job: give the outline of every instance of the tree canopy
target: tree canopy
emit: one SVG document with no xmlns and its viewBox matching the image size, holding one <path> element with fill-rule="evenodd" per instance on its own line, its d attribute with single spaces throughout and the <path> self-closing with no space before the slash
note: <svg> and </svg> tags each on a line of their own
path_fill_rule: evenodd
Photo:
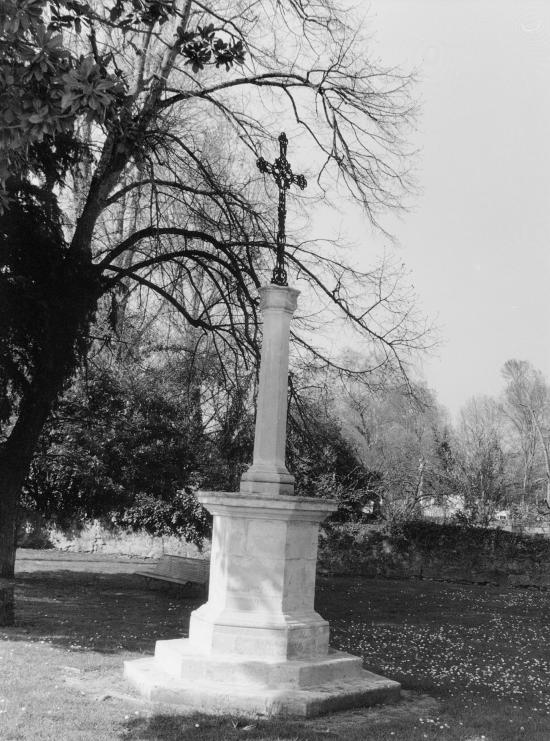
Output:
<svg viewBox="0 0 550 741">
<path fill-rule="evenodd" d="M 408 77 L 369 60 L 358 31 L 332 0 L 88 0 L 6 0 L 0 10 L 0 434 L 0 576 L 13 576 L 16 504 L 49 413 L 90 346 L 96 313 L 107 306 L 114 327 L 132 300 L 158 315 L 169 305 L 197 332 L 197 344 L 208 341 L 229 381 L 237 365 L 254 366 L 258 350 L 257 287 L 267 280 L 274 260 L 274 217 L 254 161 L 264 153 L 271 160 L 273 143 L 284 121 L 292 140 L 299 134 L 313 172 L 305 173 L 313 187 L 307 198 L 327 199 L 343 186 L 362 205 L 375 225 L 384 208 L 399 208 L 409 178 L 405 142 L 413 108 Z M 289 279 L 303 288 L 304 308 L 294 327 L 293 342 L 301 359 L 367 378 L 374 365 L 406 376 L 408 353 L 425 346 L 425 329 L 415 312 L 413 298 L 400 277 L 400 268 L 384 262 L 367 271 L 358 270 L 336 249 L 288 238 Z M 360 370 L 339 367 L 316 340 L 315 331 L 326 322 L 327 310 L 361 333 L 369 358 Z"/>
<path fill-rule="evenodd" d="M 364 51 L 331 2 L 160 2 L 144 1 L 99 3 L 68 0 L 5 2 L 0 19 L 2 127 L 0 133 L 2 194 L 6 208 L 2 225 L 5 244 L 28 238 L 26 223 L 33 219 L 51 246 L 39 250 L 62 285 L 36 279 L 43 267 L 35 254 L 28 257 L 29 266 L 21 266 L 21 248 L 4 248 L 2 276 L 6 287 L 6 316 L 15 317 L 4 352 L 3 374 L 17 391 L 33 363 L 24 345 L 39 302 L 50 304 L 74 282 L 77 294 L 118 296 L 130 286 L 152 291 L 180 311 L 189 323 L 209 331 L 244 355 L 256 352 L 256 288 L 266 278 L 271 261 L 273 219 L 266 212 L 253 162 L 278 133 L 273 124 L 281 111 L 295 131 L 303 130 L 319 164 L 318 195 L 340 174 L 352 194 L 362 202 L 374 221 L 382 206 L 398 206 L 407 181 L 402 138 L 412 112 L 408 78 L 365 61 Z M 383 361 L 402 368 L 408 350 L 423 345 L 422 332 L 412 315 L 411 296 L 398 284 L 396 272 L 386 264 L 364 273 L 307 243 L 290 245 L 288 257 L 291 274 L 307 281 L 318 300 L 335 307 L 343 318 L 361 331 Z M 314 354 L 320 352 L 302 331 L 295 339 Z M 194 292 L 200 297 L 192 308 L 189 296 Z M 55 261 L 77 276 L 65 275 Z"/>
</svg>

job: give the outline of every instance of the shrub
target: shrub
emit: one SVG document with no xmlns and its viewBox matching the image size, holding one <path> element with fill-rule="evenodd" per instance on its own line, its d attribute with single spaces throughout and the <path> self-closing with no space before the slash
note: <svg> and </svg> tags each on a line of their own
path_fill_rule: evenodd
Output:
<svg viewBox="0 0 550 741">
<path fill-rule="evenodd" d="M 111 521 L 114 526 L 135 531 L 143 530 L 152 535 L 177 535 L 194 544 L 200 548 L 205 538 L 210 536 L 212 519 L 210 515 L 198 501 L 191 490 L 181 490 L 169 501 L 161 500 L 150 495 L 142 494 L 138 495 L 132 505 L 121 511 L 112 513 Z"/>
</svg>

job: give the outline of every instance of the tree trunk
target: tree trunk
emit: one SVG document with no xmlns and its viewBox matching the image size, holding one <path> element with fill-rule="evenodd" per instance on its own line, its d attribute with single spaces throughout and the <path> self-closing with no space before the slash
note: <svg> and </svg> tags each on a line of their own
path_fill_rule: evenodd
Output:
<svg viewBox="0 0 550 741">
<path fill-rule="evenodd" d="M 417 503 L 420 502 L 423 497 L 424 489 L 424 477 L 425 461 L 422 456 L 419 461 L 418 472 L 418 477 L 416 487 L 415 499 Z"/>
<path fill-rule="evenodd" d="M 18 416 L 8 439 L 0 445 L 0 581 L 0 625 L 13 624 L 13 587 L 16 547 L 17 508 L 22 487 L 28 475 L 34 452 L 43 428 L 54 404 L 61 393 L 65 382 L 70 379 L 77 364 L 79 344 L 81 350 L 100 297 L 104 289 L 100 272 L 91 262 L 91 241 L 96 221 L 104 207 L 107 195 L 117 180 L 129 157 L 129 153 L 117 150 L 116 136 L 112 131 L 108 136 L 101 157 L 100 164 L 95 173 L 68 250 L 61 254 L 55 233 L 45 232 L 41 237 L 45 240 L 52 238 L 50 270 L 45 272 L 43 284 L 37 286 L 36 295 L 41 297 L 45 318 L 36 348 L 31 345 L 30 384 L 24 391 L 17 412 Z M 40 234 L 35 224 L 30 224 L 29 235 Z M 15 231 L 15 237 L 22 236 Z"/>
<path fill-rule="evenodd" d="M 526 504 L 529 498 L 528 494 L 529 494 L 533 461 L 533 455 L 531 455 L 530 451 L 523 449 L 523 466 L 522 489 L 522 494 L 521 505 L 523 510 L 525 510 Z"/>
<path fill-rule="evenodd" d="M 72 347 L 77 337 L 77 327 L 82 327 L 81 323 L 73 322 L 74 335 L 65 334 L 64 341 L 52 341 L 51 346 L 43 350 L 40 367 L 21 401 L 17 420 L 7 441 L 0 445 L 0 579 L 2 583 L 0 590 L 0 626 L 14 624 L 13 592 L 16 549 L 17 509 L 22 488 L 28 475 L 35 449 L 44 426 L 54 404 L 62 390 L 64 382 L 70 377 L 74 366 L 70 361 L 72 354 Z"/>
<path fill-rule="evenodd" d="M 536 416 L 532 408 L 529 409 L 533 423 L 539 439 L 543 454 L 546 478 L 546 493 L 545 497 L 547 506 L 550 507 L 550 453 L 548 441 L 546 439 L 539 421 Z"/>
<path fill-rule="evenodd" d="M 17 480 L 12 466 L 11 475 L 9 470 L 10 466 L 0 461 L 0 475 L 3 481 L 2 492 L 0 499 L 0 626 L 8 626 L 14 624 L 14 574 L 16 539 L 16 526 L 17 522 L 16 513 L 18 495 Z"/>
<path fill-rule="evenodd" d="M 0 502 L 0 626 L 14 625 L 14 573 L 16 550 L 17 506 L 21 489 L 27 475 L 31 460 L 23 450 L 21 456 L 5 444 L 0 454 L 0 479 L 2 483 Z"/>
<path fill-rule="evenodd" d="M 10 461 L 3 461 L 0 457 L 0 469 L 3 483 L 2 488 L 2 497 L 0 497 L 0 579 L 13 579 L 15 558 L 15 551 L 14 547 L 16 535 L 16 513 L 18 494 L 18 479 L 14 466 L 10 465 Z"/>
<path fill-rule="evenodd" d="M 12 626 L 14 623 L 15 617 L 14 580 L 0 579 L 0 627 Z"/>
<path fill-rule="evenodd" d="M 34 404 L 30 397 L 21 405 L 32 413 L 28 414 L 23 410 L 8 441 L 0 447 L 0 621 L 0 625 L 12 625 L 14 621 L 14 572 L 16 552 L 17 508 L 21 490 L 29 471 L 34 449 L 58 389 L 51 389 L 50 398 L 44 397 L 41 403 Z"/>
</svg>

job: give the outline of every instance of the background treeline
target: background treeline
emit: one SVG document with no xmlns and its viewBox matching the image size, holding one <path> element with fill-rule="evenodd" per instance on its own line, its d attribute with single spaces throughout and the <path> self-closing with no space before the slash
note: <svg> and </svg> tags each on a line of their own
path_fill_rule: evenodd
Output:
<svg viewBox="0 0 550 741">
<path fill-rule="evenodd" d="M 205 333 L 185 325 L 175 312 L 146 310 L 135 298 L 114 309 L 106 302 L 100 313 L 87 361 L 69 385 L 46 426 L 25 487 L 22 513 L 37 512 L 50 524 L 65 529 L 98 518 L 106 525 L 163 535 L 176 534 L 198 544 L 209 534 L 210 520 L 194 495 L 198 489 L 235 491 L 252 458 L 256 377 L 254 369 L 220 352 Z M 548 445 L 550 438 L 550 396 L 545 378 L 526 362 L 508 361 L 503 370 L 506 383 L 502 397 L 473 399 L 462 411 L 455 426 L 430 391 L 421 385 L 397 385 L 373 374 L 370 384 L 342 378 L 326 367 L 301 363 L 295 352 L 289 381 L 289 421 L 287 461 L 296 478 L 297 495 L 337 497 L 340 506 L 332 521 L 355 522 L 375 519 L 392 523 L 413 520 L 435 504 L 454 513 L 454 519 L 486 526 L 497 511 L 508 506 L 525 515 L 546 506 L 548 487 Z M 352 368 L 362 360 L 348 353 L 344 361 Z"/>
</svg>

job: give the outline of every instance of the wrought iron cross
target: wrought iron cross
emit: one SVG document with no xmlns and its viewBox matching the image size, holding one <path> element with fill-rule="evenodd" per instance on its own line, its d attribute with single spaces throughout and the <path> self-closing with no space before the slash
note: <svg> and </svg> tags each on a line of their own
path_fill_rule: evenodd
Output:
<svg viewBox="0 0 550 741">
<path fill-rule="evenodd" d="M 283 286 L 288 285 L 285 264 L 285 249 L 286 237 L 285 232 L 286 210 L 286 192 L 292 184 L 297 184 L 302 191 L 308 183 L 303 175 L 295 175 L 292 171 L 289 163 L 286 158 L 288 139 L 283 131 L 278 138 L 280 146 L 280 155 L 273 163 L 269 163 L 261 156 L 257 161 L 257 166 L 262 173 L 267 173 L 272 175 L 279 189 L 278 214 L 278 225 L 276 259 L 276 264 L 273 271 L 271 283 Z"/>
</svg>

